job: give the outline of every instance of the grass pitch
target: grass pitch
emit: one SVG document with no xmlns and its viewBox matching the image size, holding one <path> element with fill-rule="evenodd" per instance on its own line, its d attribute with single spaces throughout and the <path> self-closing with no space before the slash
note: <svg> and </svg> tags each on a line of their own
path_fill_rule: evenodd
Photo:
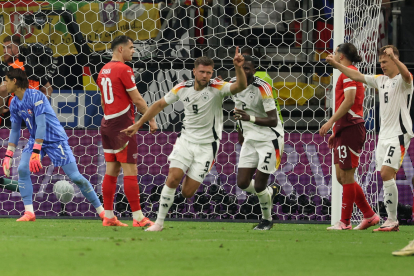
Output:
<svg viewBox="0 0 414 276">
<path fill-rule="evenodd" d="M 414 257 L 393 257 L 390 252 L 401 248 L 414 238 L 414 226 L 402 226 L 399 233 L 373 233 L 369 230 L 365 231 L 347 231 L 329 232 L 325 230 L 328 225 L 296 224 L 275 224 L 271 231 L 261 232 L 252 230 L 253 223 L 184 222 L 166 222 L 164 231 L 155 233 L 145 232 L 141 229 L 132 227 L 132 221 L 126 221 L 131 227 L 102 227 L 99 220 L 45 219 L 39 219 L 33 223 L 18 223 L 13 219 L 0 219 L 0 276 L 17 275 L 92 275 L 160 275 L 164 276 L 183 275 L 261 275 L 376 275 L 413 275 L 414 267 Z"/>
</svg>

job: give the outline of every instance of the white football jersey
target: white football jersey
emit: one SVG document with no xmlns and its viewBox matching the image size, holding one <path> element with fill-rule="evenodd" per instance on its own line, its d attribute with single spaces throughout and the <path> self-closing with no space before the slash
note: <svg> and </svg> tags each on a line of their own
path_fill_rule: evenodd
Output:
<svg viewBox="0 0 414 276">
<path fill-rule="evenodd" d="M 211 79 L 208 85 L 202 91 L 196 91 L 194 88 L 194 80 L 183 82 L 177 85 L 163 97 L 168 104 L 171 104 L 179 100 L 183 101 L 185 118 L 184 117 L 181 133 L 184 138 L 191 142 L 200 144 L 209 143 L 222 138 L 223 124 L 223 111 L 222 106 L 224 97 L 231 95 L 230 88 L 231 84 L 227 82 L 222 82 Z"/>
<path fill-rule="evenodd" d="M 413 137 L 412 124 L 412 120 L 409 113 L 412 99 L 413 89 L 413 81 L 412 74 L 410 83 L 406 83 L 402 78 L 400 73 L 393 78 L 383 75 L 365 75 L 365 80 L 368 85 L 374 88 L 378 89 L 380 102 L 380 128 L 379 139 L 383 139 L 395 137 L 403 134 L 407 134 L 411 137 Z"/>
<path fill-rule="evenodd" d="M 243 91 L 233 96 L 236 108 L 243 110 L 248 114 L 257 117 L 268 117 L 266 112 L 277 109 L 276 108 L 275 100 L 272 93 L 272 87 L 265 81 L 258 77 L 254 77 L 254 81 Z M 260 126 L 249 121 L 238 121 L 238 127 L 242 130 L 244 138 L 259 141 L 271 141 L 281 136 L 284 137 L 284 131 L 283 124 L 280 119 L 281 118 L 280 114 L 277 114 L 278 118 L 278 123 L 276 127 Z M 234 78 L 229 82 L 235 82 L 235 78 Z"/>
</svg>

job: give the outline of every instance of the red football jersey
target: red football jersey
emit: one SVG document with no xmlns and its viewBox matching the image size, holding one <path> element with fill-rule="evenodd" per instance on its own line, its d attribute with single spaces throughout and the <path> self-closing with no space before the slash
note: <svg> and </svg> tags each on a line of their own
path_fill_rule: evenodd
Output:
<svg viewBox="0 0 414 276">
<path fill-rule="evenodd" d="M 128 112 L 130 112 L 132 120 L 134 119 L 134 106 L 128 92 L 136 89 L 135 78 L 132 69 L 124 63 L 117 61 L 111 61 L 102 68 L 97 79 L 97 84 L 101 92 L 102 101 L 104 106 L 104 116 L 105 120 L 116 118 Z"/>
<path fill-rule="evenodd" d="M 337 133 L 348 126 L 353 125 L 364 122 L 363 115 L 363 104 L 365 88 L 361 82 L 357 82 L 352 80 L 342 73 L 339 77 L 336 85 L 335 92 L 335 111 L 337 111 L 340 106 L 345 99 L 344 92 L 351 89 L 356 89 L 355 99 L 354 103 L 348 112 L 336 122 L 333 129 L 334 133 Z M 351 65 L 347 67 L 354 70 L 358 70 L 355 66 Z"/>
</svg>

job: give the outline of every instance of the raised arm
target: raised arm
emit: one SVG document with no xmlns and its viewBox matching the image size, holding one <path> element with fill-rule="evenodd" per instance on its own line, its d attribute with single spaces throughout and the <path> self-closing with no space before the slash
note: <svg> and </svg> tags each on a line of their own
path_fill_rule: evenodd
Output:
<svg viewBox="0 0 414 276">
<path fill-rule="evenodd" d="M 326 57 L 326 60 L 329 64 L 343 73 L 349 78 L 350 78 L 355 81 L 365 83 L 363 84 L 367 84 L 365 80 L 365 78 L 363 74 L 356 70 L 354 70 L 343 65 L 339 63 L 334 60 L 333 55 L 330 55 Z"/>
<path fill-rule="evenodd" d="M 233 63 L 235 67 L 236 74 L 236 78 L 237 78 L 235 83 L 231 84 L 230 89 L 230 91 L 233 95 L 238 93 L 241 92 L 247 88 L 247 80 L 246 76 L 242 67 L 244 63 L 244 58 L 239 51 L 239 47 L 237 45 L 235 56 L 233 60 Z"/>
<path fill-rule="evenodd" d="M 122 132 L 131 137 L 131 136 L 135 134 L 143 124 L 151 119 L 152 119 L 159 113 L 168 105 L 164 98 L 161 99 L 157 101 L 149 107 L 141 118 L 134 124 L 126 129 L 125 129 L 120 132 Z"/>
<path fill-rule="evenodd" d="M 405 82 L 410 84 L 411 82 L 411 75 L 409 71 L 405 65 L 394 55 L 393 50 L 392 48 L 386 48 L 384 51 L 384 52 L 396 65 L 404 81 Z"/>
</svg>

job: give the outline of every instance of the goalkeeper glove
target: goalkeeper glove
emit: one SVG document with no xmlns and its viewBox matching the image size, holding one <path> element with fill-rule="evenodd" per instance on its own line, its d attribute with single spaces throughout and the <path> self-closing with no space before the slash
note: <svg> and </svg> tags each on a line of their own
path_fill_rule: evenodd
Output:
<svg viewBox="0 0 414 276">
<path fill-rule="evenodd" d="M 3 161 L 3 169 L 4 173 L 8 178 L 10 175 L 10 169 L 12 165 L 12 159 L 14 154 L 15 148 L 14 146 L 8 146 L 5 156 L 4 160 Z"/>
<path fill-rule="evenodd" d="M 35 173 L 39 172 L 42 167 L 40 160 L 40 152 L 42 145 L 42 144 L 35 143 L 33 147 L 33 149 L 29 164 L 30 171 Z"/>
</svg>

